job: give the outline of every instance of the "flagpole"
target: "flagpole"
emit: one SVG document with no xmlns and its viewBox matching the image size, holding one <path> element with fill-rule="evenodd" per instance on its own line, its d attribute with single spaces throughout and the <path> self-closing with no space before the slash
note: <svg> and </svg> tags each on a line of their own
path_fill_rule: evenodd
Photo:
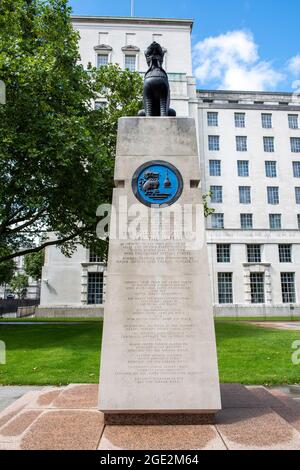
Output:
<svg viewBox="0 0 300 470">
<path fill-rule="evenodd" d="M 131 17 L 135 16 L 134 15 L 134 0 L 131 0 Z"/>
</svg>

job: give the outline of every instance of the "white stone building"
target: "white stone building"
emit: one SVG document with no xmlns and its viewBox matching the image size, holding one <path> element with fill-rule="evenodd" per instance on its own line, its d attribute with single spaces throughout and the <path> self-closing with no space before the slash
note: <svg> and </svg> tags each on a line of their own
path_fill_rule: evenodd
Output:
<svg viewBox="0 0 300 470">
<path fill-rule="evenodd" d="M 89 63 L 100 66 L 109 62 L 116 62 L 123 68 L 145 72 L 144 50 L 154 39 L 166 49 L 165 67 L 170 79 L 172 107 L 176 109 L 178 116 L 190 116 L 195 118 L 199 139 L 199 157 L 202 174 L 202 192 L 212 192 L 211 206 L 216 211 L 207 221 L 207 235 L 215 315 L 282 315 L 300 312 L 300 179 L 300 134 L 298 118 L 300 111 L 300 98 L 288 93 L 227 92 L 219 91 L 197 91 L 192 71 L 191 40 L 192 20 L 147 19 L 141 18 L 73 17 L 74 26 L 80 33 L 80 49 L 82 64 L 87 67 Z M 98 258 L 81 247 L 71 259 L 65 258 L 55 247 L 47 249 L 43 275 L 40 314 L 62 314 L 65 310 L 69 315 L 100 314 L 105 297 L 105 267 Z"/>
<path fill-rule="evenodd" d="M 25 299 L 36 300 L 40 299 L 40 282 L 36 280 L 29 276 L 28 279 L 28 286 L 26 289 Z M 13 292 L 9 284 L 2 284 L 0 287 L 0 299 L 7 299 L 7 297 L 12 297 L 17 298 L 17 294 Z M 16 268 L 15 270 L 15 274 L 25 274 L 24 265 L 24 256 L 19 256 L 14 260 Z"/>
</svg>

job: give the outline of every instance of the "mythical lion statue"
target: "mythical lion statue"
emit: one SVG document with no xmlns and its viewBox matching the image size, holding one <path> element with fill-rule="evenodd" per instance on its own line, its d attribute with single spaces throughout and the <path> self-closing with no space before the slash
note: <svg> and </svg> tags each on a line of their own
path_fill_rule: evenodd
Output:
<svg viewBox="0 0 300 470">
<path fill-rule="evenodd" d="M 149 67 L 145 75 L 144 80 L 143 100 L 145 109 L 139 112 L 139 116 L 144 116 L 148 117 L 153 116 L 176 116 L 176 112 L 169 107 L 170 103 L 170 88 L 167 74 L 162 66 L 164 57 L 164 52 L 161 46 L 157 42 L 153 42 L 147 49 L 145 53 L 146 60 Z"/>
</svg>

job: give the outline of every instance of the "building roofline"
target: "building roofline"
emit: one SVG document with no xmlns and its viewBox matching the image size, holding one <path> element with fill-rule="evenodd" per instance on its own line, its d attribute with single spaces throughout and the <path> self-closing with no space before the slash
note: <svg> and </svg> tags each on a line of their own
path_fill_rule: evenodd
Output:
<svg viewBox="0 0 300 470">
<path fill-rule="evenodd" d="M 256 91 L 250 90 L 246 91 L 246 90 L 242 91 L 232 90 L 216 90 L 210 89 L 212 90 L 204 89 L 197 89 L 197 93 L 210 94 L 218 94 L 239 95 L 247 95 L 252 94 L 271 96 L 286 96 L 290 97 L 294 95 L 295 94 L 294 92 L 278 91 Z"/>
<path fill-rule="evenodd" d="M 136 17 L 100 16 L 78 15 L 71 15 L 71 21 L 79 23 L 110 23 L 121 24 L 130 23 L 135 24 L 170 25 L 174 25 L 189 26 L 191 31 L 192 31 L 194 20 L 192 19 L 161 18 L 145 17 Z"/>
</svg>

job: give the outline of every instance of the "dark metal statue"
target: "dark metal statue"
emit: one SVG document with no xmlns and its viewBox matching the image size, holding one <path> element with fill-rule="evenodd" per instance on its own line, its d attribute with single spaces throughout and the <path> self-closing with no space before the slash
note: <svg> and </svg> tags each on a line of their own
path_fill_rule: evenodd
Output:
<svg viewBox="0 0 300 470">
<path fill-rule="evenodd" d="M 161 46 L 154 41 L 147 49 L 145 53 L 146 60 L 149 67 L 145 75 L 144 80 L 143 100 L 145 109 L 139 112 L 139 116 L 176 116 L 176 112 L 169 107 L 170 103 L 170 88 L 167 74 L 162 66 L 164 56 L 164 52 Z"/>
</svg>

